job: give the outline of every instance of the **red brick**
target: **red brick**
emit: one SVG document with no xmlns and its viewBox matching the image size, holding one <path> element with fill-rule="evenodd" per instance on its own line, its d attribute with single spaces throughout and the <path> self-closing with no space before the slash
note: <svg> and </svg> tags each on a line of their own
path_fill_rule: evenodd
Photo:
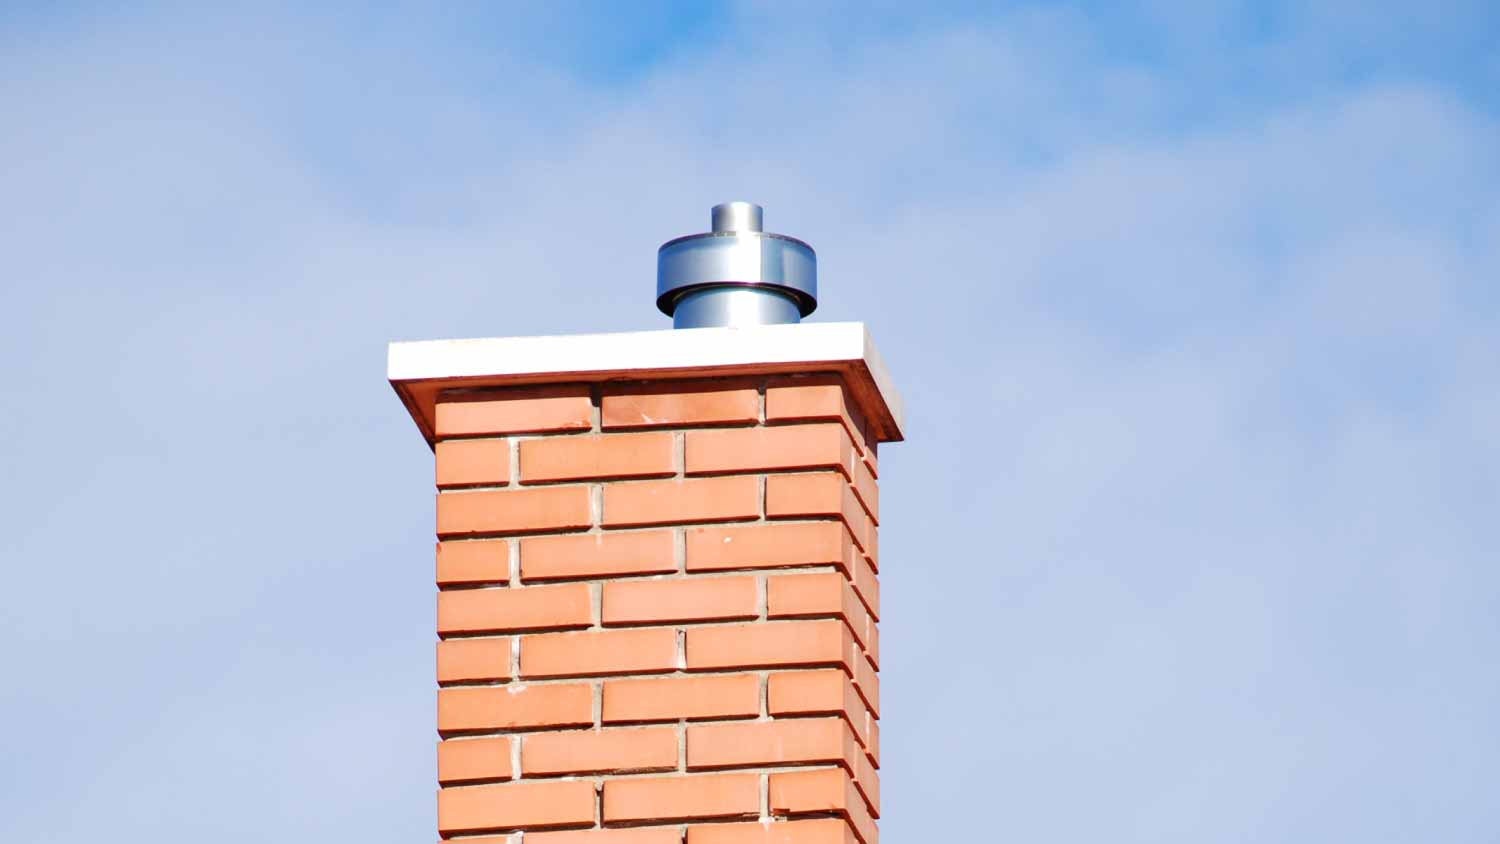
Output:
<svg viewBox="0 0 1500 844">
<path fill-rule="evenodd" d="M 878 844 L 878 486 L 871 430 L 838 375 L 756 378 L 605 385 L 592 406 L 586 385 L 494 391 L 458 409 L 451 393 L 439 408 L 438 513 L 439 619 L 439 721 L 440 833 L 495 844 L 512 844 L 503 831 L 526 830 L 528 844 L 685 844 L 780 844 Z M 770 820 L 739 823 L 761 815 L 767 776 L 774 782 Z M 519 785 L 568 785 L 577 790 L 519 795 Z M 529 431 L 561 435 L 520 438 L 513 461 L 506 438 Z M 686 548 L 679 548 L 673 528 L 683 525 Z M 763 571 L 702 578 L 702 572 Z M 756 524 L 697 527 L 738 520 Z M 522 677 L 563 682 L 516 683 Z M 754 385 L 768 383 L 764 402 Z"/>
<path fill-rule="evenodd" d="M 796 376 L 791 378 L 775 379 L 766 388 L 766 423 L 771 426 L 780 423 L 803 423 L 817 421 L 839 422 L 843 425 L 871 471 L 878 474 L 876 459 L 877 446 L 875 438 L 869 434 L 869 427 L 856 408 L 838 376 Z"/>
<path fill-rule="evenodd" d="M 814 375 L 773 379 L 766 387 L 766 420 L 768 424 L 789 422 L 836 421 L 845 425 L 851 437 L 861 437 L 860 428 L 853 420 L 845 400 L 845 391 L 838 376 Z"/>
<path fill-rule="evenodd" d="M 760 710 L 760 678 L 753 674 L 736 675 L 615 680 L 605 682 L 603 692 L 603 723 L 635 723 L 639 722 L 741 718 L 757 717 Z"/>
<path fill-rule="evenodd" d="M 774 773 L 769 776 L 769 801 L 771 814 L 780 816 L 837 812 L 848 820 L 863 844 L 878 844 L 878 830 L 863 799 L 847 772 L 836 767 L 822 770 L 800 772 Z"/>
<path fill-rule="evenodd" d="M 673 628 L 642 628 L 638 629 L 532 635 L 523 637 L 520 658 L 521 676 L 528 678 L 568 677 L 667 672 L 677 670 L 677 631 Z"/>
<path fill-rule="evenodd" d="M 442 784 L 512 779 L 512 739 L 508 737 L 485 737 L 445 740 L 438 743 L 438 780 Z"/>
<path fill-rule="evenodd" d="M 596 479 L 667 477 L 677 473 L 675 436 L 668 432 L 657 433 L 615 434 L 574 437 L 554 437 L 522 441 L 519 445 L 520 478 L 523 483 Z"/>
<path fill-rule="evenodd" d="M 837 617 L 845 621 L 855 638 L 878 665 L 878 658 L 873 652 L 875 623 L 845 577 L 835 572 L 772 576 L 768 578 L 767 595 L 768 618 L 794 618 Z"/>
<path fill-rule="evenodd" d="M 468 731 L 574 727 L 587 726 L 593 724 L 593 690 L 591 685 L 581 683 L 498 687 L 492 686 L 448 688 L 440 689 L 438 695 L 438 730 L 443 735 Z"/>
<path fill-rule="evenodd" d="M 879 587 L 877 575 L 869 561 L 853 544 L 842 522 L 820 521 L 796 523 L 761 523 L 750 525 L 694 528 L 686 531 L 686 570 L 692 572 L 819 566 L 836 566 L 842 569 L 866 607 L 877 620 L 879 616 Z"/>
<path fill-rule="evenodd" d="M 436 543 L 436 581 L 439 586 L 467 584 L 506 583 L 509 579 L 509 540 L 489 540 L 444 541 Z"/>
<path fill-rule="evenodd" d="M 778 470 L 833 469 L 847 473 L 852 472 L 853 452 L 849 437 L 838 424 L 815 424 L 768 428 L 750 428 L 688 431 L 685 435 L 685 470 L 688 475 L 736 473 Z"/>
<path fill-rule="evenodd" d="M 631 779 L 606 779 L 603 791 L 603 823 L 616 823 L 640 821 L 665 822 L 696 819 L 750 817 L 758 814 L 760 806 L 760 774 L 746 773 Z"/>
<path fill-rule="evenodd" d="M 686 844 L 858 844 L 858 839 L 846 821 L 834 818 L 822 818 L 763 823 L 758 821 L 741 823 L 724 823 L 689 827 Z"/>
<path fill-rule="evenodd" d="M 650 827 L 582 830 L 536 833 L 527 833 L 525 844 L 682 844 L 682 832 L 678 826 L 665 827 Z M 468 839 L 462 844 L 483 844 Z M 514 842 L 497 842 L 497 844 L 514 844 Z"/>
<path fill-rule="evenodd" d="M 439 401 L 435 410 L 435 436 L 497 435 L 557 431 L 586 430 L 592 427 L 593 410 L 588 385 L 563 385 L 534 388 L 524 388 L 496 391 L 485 395 L 483 400 Z"/>
<path fill-rule="evenodd" d="M 759 418 L 759 397 L 757 391 L 743 382 L 658 382 L 641 385 L 605 386 L 602 396 L 601 415 L 604 429 L 665 427 L 716 424 L 754 424 Z"/>
<path fill-rule="evenodd" d="M 678 765 L 677 730 L 671 727 L 631 728 L 537 733 L 526 737 L 522 744 L 521 760 L 523 776 L 535 776 L 672 770 Z"/>
<path fill-rule="evenodd" d="M 844 764 L 855 756 L 862 754 L 847 723 L 839 718 L 796 718 L 782 720 L 690 726 L 687 731 L 687 766 L 689 770 L 706 770 L 741 767 L 760 767 L 811 764 Z"/>
<path fill-rule="evenodd" d="M 856 543 L 861 541 L 861 526 L 846 510 L 854 498 L 845 478 L 834 472 L 814 472 L 797 474 L 772 476 L 767 478 L 767 518 L 801 518 L 827 516 L 844 518 Z"/>
<path fill-rule="evenodd" d="M 520 540 L 520 575 L 524 581 L 551 580 L 604 577 L 637 574 L 663 574 L 677 571 L 673 535 L 671 531 L 632 531 L 628 532 L 525 538 Z"/>
<path fill-rule="evenodd" d="M 435 447 L 435 483 L 440 488 L 482 485 L 508 485 L 510 474 L 510 456 L 509 441 L 504 439 L 440 440 Z"/>
<path fill-rule="evenodd" d="M 774 717 L 825 715 L 836 715 L 845 719 L 861 743 L 867 747 L 870 743 L 869 728 L 874 721 L 845 672 L 835 669 L 799 671 L 772 674 L 768 679 L 768 713 Z"/>
<path fill-rule="evenodd" d="M 875 528 L 847 482 L 838 472 L 816 472 L 812 473 L 768 476 L 766 480 L 766 514 L 768 518 L 802 518 L 822 516 L 835 516 L 841 518 L 848 527 L 854 542 L 870 557 L 871 563 L 878 571 L 878 561 L 873 548 Z"/>
<path fill-rule="evenodd" d="M 687 631 L 686 654 L 688 670 L 744 669 L 789 666 L 839 666 L 852 673 L 851 655 L 858 653 L 858 647 L 843 624 L 837 621 L 797 621 L 780 623 L 757 623 L 691 628 Z"/>
<path fill-rule="evenodd" d="M 845 529 L 838 522 L 810 522 L 790 524 L 761 524 L 737 526 L 696 528 L 686 531 L 686 567 L 689 572 L 828 565 L 845 566 L 844 546 L 847 542 Z"/>
<path fill-rule="evenodd" d="M 581 529 L 589 527 L 592 522 L 589 487 L 581 485 L 467 492 L 444 492 L 437 496 L 437 532 L 441 538 L 472 534 Z"/>
<path fill-rule="evenodd" d="M 593 625 L 593 601 L 590 587 L 585 583 L 518 588 L 490 588 L 443 591 L 439 593 L 437 613 L 439 634 L 503 632 L 556 629 L 583 628 Z"/>
<path fill-rule="evenodd" d="M 440 685 L 464 682 L 502 681 L 511 679 L 512 639 L 508 637 L 498 638 L 469 638 L 437 642 L 437 678 Z"/>
<path fill-rule="evenodd" d="M 759 477 L 751 476 L 680 479 L 609 484 L 604 487 L 603 525 L 607 527 L 620 527 L 699 522 L 712 522 L 757 519 L 760 509 Z"/>
<path fill-rule="evenodd" d="M 595 818 L 595 785 L 588 781 L 547 781 L 446 788 L 439 791 L 438 800 L 439 833 L 445 836 L 467 832 L 593 825 Z"/>
<path fill-rule="evenodd" d="M 645 624 L 751 619 L 759 616 L 759 592 L 756 578 L 749 576 L 656 580 L 629 580 L 605 583 L 603 595 L 603 621 L 606 625 Z"/>
</svg>

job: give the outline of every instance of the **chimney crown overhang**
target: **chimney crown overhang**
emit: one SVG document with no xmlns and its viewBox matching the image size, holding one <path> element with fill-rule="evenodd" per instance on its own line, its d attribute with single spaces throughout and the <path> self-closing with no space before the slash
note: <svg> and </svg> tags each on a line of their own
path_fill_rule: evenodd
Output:
<svg viewBox="0 0 1500 844">
<path fill-rule="evenodd" d="M 711 214 L 712 231 L 676 238 L 663 244 L 658 250 L 657 307 L 674 320 L 674 328 L 729 327 L 796 323 L 817 309 L 817 272 L 815 251 L 807 243 L 792 237 L 763 231 L 763 209 L 750 202 L 727 202 L 713 207 Z"/>
<path fill-rule="evenodd" d="M 430 445 L 434 440 L 434 407 L 439 393 L 445 390 L 520 386 L 564 382 L 600 383 L 627 378 L 699 378 L 729 375 L 829 372 L 843 375 L 865 412 L 876 440 L 886 442 L 903 440 L 904 416 L 902 399 L 864 323 L 857 322 L 762 326 L 742 329 L 716 328 L 601 334 L 400 342 L 389 344 L 387 377 Z"/>
</svg>

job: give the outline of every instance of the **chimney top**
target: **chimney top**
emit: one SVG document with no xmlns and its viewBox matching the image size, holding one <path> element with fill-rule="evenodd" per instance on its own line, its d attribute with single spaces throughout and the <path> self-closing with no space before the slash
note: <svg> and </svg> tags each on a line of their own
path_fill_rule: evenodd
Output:
<svg viewBox="0 0 1500 844">
<path fill-rule="evenodd" d="M 735 201 L 715 205 L 711 211 L 711 231 L 672 239 L 658 249 L 657 307 L 674 320 L 674 328 L 725 327 L 794 323 L 816 310 L 816 253 L 807 243 L 792 237 L 763 231 L 763 209 L 751 202 Z"/>
</svg>

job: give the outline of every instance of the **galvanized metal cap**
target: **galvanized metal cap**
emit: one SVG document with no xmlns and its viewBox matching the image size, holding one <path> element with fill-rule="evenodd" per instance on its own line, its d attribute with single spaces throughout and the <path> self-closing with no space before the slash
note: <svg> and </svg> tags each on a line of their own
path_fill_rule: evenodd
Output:
<svg viewBox="0 0 1500 844">
<path fill-rule="evenodd" d="M 808 244 L 796 238 L 762 231 L 763 209 L 750 202 L 730 202 L 714 206 L 711 213 L 712 231 L 681 237 L 666 242 L 658 249 L 657 308 L 671 317 L 686 296 L 715 289 L 767 294 L 790 300 L 798 317 L 775 321 L 792 321 L 812 313 L 817 306 L 816 253 Z"/>
</svg>

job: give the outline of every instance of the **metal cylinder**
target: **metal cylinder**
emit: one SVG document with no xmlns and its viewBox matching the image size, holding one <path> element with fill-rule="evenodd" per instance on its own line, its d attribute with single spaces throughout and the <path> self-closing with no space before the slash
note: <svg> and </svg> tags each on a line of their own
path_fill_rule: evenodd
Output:
<svg viewBox="0 0 1500 844">
<path fill-rule="evenodd" d="M 757 204 L 731 201 L 713 207 L 710 232 L 677 238 L 662 245 L 658 250 L 657 307 L 673 318 L 675 328 L 760 325 L 798 322 L 816 308 L 816 254 L 810 246 L 795 238 L 762 231 L 763 211 Z"/>
<path fill-rule="evenodd" d="M 796 304 L 791 298 L 771 291 L 748 288 L 722 287 L 710 287 L 688 292 L 678 300 L 673 314 L 674 328 L 722 326 L 729 327 L 792 323 L 800 322 L 801 315 Z"/>
<path fill-rule="evenodd" d="M 742 201 L 735 201 L 716 205 L 711 210 L 711 231 L 716 232 L 738 232 L 742 231 L 759 232 L 763 231 L 763 209 L 756 204 Z"/>
</svg>

